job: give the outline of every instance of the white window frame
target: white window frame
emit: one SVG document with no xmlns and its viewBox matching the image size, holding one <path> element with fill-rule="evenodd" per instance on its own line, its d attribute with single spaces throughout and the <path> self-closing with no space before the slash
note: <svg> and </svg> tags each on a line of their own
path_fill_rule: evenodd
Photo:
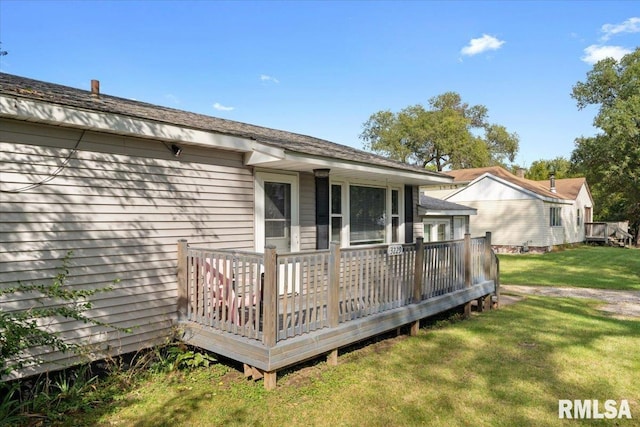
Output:
<svg viewBox="0 0 640 427">
<path fill-rule="evenodd" d="M 404 225 L 404 187 L 397 184 L 390 184 L 386 185 L 373 182 L 366 182 L 362 180 L 346 180 L 338 178 L 330 181 L 330 188 L 334 185 L 340 185 L 342 189 L 341 193 L 342 215 L 341 247 L 349 247 L 354 246 L 361 247 L 374 246 L 374 244 L 351 245 L 350 238 L 350 216 L 351 212 L 350 187 L 354 186 L 376 188 L 382 188 L 386 190 L 385 197 L 386 204 L 385 209 L 385 242 L 380 244 L 391 244 L 392 236 L 391 203 L 391 191 L 394 190 L 398 191 L 398 215 L 399 220 L 398 229 L 398 243 L 404 243 L 405 238 Z M 330 213 L 333 209 L 330 205 Z M 331 219 L 334 216 L 330 215 Z"/>
<path fill-rule="evenodd" d="M 551 206 L 549 211 L 550 213 L 550 227 L 562 227 L 562 207 L 558 206 Z"/>
<path fill-rule="evenodd" d="M 446 241 L 451 240 L 451 220 L 444 218 L 423 218 L 423 237 L 425 242 L 433 242 Z M 445 224 L 445 240 L 438 240 L 438 226 Z M 424 233 L 424 226 L 427 224 L 431 225 L 431 236 L 427 237 Z"/>
<path fill-rule="evenodd" d="M 299 212 L 299 177 L 297 174 L 293 175 L 259 171 L 255 173 L 255 212 L 254 216 L 255 238 L 255 251 L 263 254 L 265 245 L 265 230 L 264 223 L 265 217 L 264 194 L 264 182 L 278 182 L 291 184 L 291 251 L 296 252 L 300 250 L 300 235 Z"/>
<path fill-rule="evenodd" d="M 340 242 L 341 246 L 344 246 L 345 239 L 348 239 L 348 235 L 345 231 L 345 227 L 346 219 L 348 213 L 348 209 L 344 202 L 349 198 L 345 194 L 345 188 L 347 187 L 343 181 L 330 182 L 330 237 L 334 236 L 333 235 L 333 218 L 336 217 L 342 218 L 341 219 Z M 333 199 L 333 186 L 340 186 L 341 207 L 341 211 L 338 215 L 333 213 L 333 207 L 332 203 Z"/>
<path fill-rule="evenodd" d="M 387 223 L 388 228 L 387 233 L 389 237 L 389 243 L 404 243 L 404 239 L 401 239 L 401 235 L 400 231 L 401 227 L 402 219 L 400 215 L 402 209 L 403 201 L 400 196 L 401 194 L 401 189 L 397 187 L 391 187 L 387 192 L 387 199 L 389 216 L 389 220 Z M 395 190 L 398 194 L 398 214 L 393 214 L 392 205 L 393 193 Z M 393 242 L 393 217 L 398 218 L 397 241 Z"/>
<path fill-rule="evenodd" d="M 582 224 L 582 210 L 581 208 L 577 208 L 576 212 L 577 216 L 577 221 L 576 219 L 577 226 L 581 226 Z"/>
</svg>

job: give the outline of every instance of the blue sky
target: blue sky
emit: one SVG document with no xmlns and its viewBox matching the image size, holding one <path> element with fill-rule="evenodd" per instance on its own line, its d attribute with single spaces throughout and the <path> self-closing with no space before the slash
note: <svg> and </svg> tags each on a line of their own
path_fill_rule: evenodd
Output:
<svg viewBox="0 0 640 427">
<path fill-rule="evenodd" d="M 326 1 L 322 2 L 120 1 L 52 1 L 0 0 L 0 40 L 8 55 L 0 58 L 1 71 L 89 90 L 91 78 L 100 80 L 103 93 L 248 123 L 296 132 L 359 148 L 363 123 L 375 112 L 388 109 L 395 112 L 412 104 L 428 105 L 428 99 L 448 91 L 458 92 L 466 103 L 486 105 L 491 122 L 501 124 L 520 135 L 520 150 L 515 163 L 529 167 L 533 161 L 563 156 L 569 159 L 576 137 L 593 135 L 594 109 L 579 111 L 570 95 L 572 86 L 584 80 L 594 61 L 608 55 L 618 57 L 640 46 L 640 6 L 634 1 L 506 2 L 413 2 Z"/>
</svg>

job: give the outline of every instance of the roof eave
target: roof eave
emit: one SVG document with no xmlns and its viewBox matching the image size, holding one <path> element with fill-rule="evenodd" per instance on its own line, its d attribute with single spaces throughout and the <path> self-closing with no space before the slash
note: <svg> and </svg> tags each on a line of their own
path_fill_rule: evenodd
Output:
<svg viewBox="0 0 640 427">
<path fill-rule="evenodd" d="M 325 157 L 319 157 L 301 153 L 293 152 L 248 138 L 224 134 L 214 131 L 209 131 L 114 113 L 103 112 L 8 95 L 0 94 L 0 117 L 115 134 L 219 149 L 244 153 L 244 163 L 249 166 L 288 169 L 287 165 L 292 163 L 305 164 L 305 170 L 324 168 L 332 169 L 335 173 L 355 171 L 373 179 L 416 185 L 427 183 L 449 183 L 453 180 L 447 176 L 426 171 L 422 172 Z"/>
<path fill-rule="evenodd" d="M 477 209 L 470 208 L 468 209 L 446 209 L 442 210 L 436 209 L 429 209 L 422 206 L 418 206 L 418 215 L 421 216 L 466 216 L 477 215 Z"/>
<path fill-rule="evenodd" d="M 572 200 L 565 199 L 560 197 L 554 198 L 542 195 L 534 192 L 488 172 L 486 172 L 472 180 L 465 186 L 455 191 L 444 198 L 445 201 L 465 190 L 474 184 L 485 178 L 492 179 L 517 191 L 519 191 L 532 197 L 547 202 L 553 203 L 572 204 Z"/>
</svg>

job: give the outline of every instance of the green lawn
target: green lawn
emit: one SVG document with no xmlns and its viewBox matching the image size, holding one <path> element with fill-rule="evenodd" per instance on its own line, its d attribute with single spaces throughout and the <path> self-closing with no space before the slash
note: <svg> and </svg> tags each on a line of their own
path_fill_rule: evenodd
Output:
<svg viewBox="0 0 640 427">
<path fill-rule="evenodd" d="M 522 302 L 435 329 L 422 329 L 418 336 L 393 338 L 341 355 L 337 368 L 318 363 L 279 377 L 277 390 L 267 393 L 260 382 L 246 381 L 240 373 L 224 365 L 168 375 L 154 375 L 128 390 L 118 392 L 95 412 L 67 419 L 66 425 L 178 426 L 279 425 L 324 426 L 516 426 L 637 425 L 640 418 L 640 351 L 640 321 L 615 319 L 604 315 L 594 307 L 596 303 L 584 300 L 529 297 Z M 558 399 L 628 399 L 633 420 L 558 420 Z"/>
<path fill-rule="evenodd" d="M 605 289 L 640 290 L 640 249 L 629 249 L 606 247 L 583 246 L 578 248 L 538 255 L 531 254 L 521 255 L 499 255 L 500 261 L 500 278 L 502 284 L 587 287 Z"/>
<path fill-rule="evenodd" d="M 392 338 L 340 354 L 338 367 L 332 367 L 321 361 L 279 375 L 277 389 L 266 393 L 261 382 L 249 381 L 228 364 L 217 364 L 196 370 L 136 375 L 124 372 L 83 388 L 78 409 L 65 411 L 53 425 L 78 426 L 263 426 L 297 425 L 304 426 L 547 426 L 640 426 L 640 319 L 616 319 L 597 309 L 599 302 L 581 299 L 528 296 L 522 302 L 476 315 L 464 321 L 442 322 L 438 326 L 421 329 L 417 336 Z M 612 289 L 640 289 L 640 250 L 584 247 L 544 255 L 500 256 L 502 283 L 598 287 Z M 633 416 L 632 420 L 558 420 L 558 399 L 628 400 Z"/>
</svg>

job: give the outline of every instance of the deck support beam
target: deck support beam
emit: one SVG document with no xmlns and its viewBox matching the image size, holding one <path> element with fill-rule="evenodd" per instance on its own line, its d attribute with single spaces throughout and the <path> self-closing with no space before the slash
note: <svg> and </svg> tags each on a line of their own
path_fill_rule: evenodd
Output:
<svg viewBox="0 0 640 427">
<path fill-rule="evenodd" d="M 338 349 L 333 349 L 327 356 L 327 364 L 330 366 L 337 366 L 338 364 Z"/>
<path fill-rule="evenodd" d="M 410 336 L 414 336 L 418 335 L 420 327 L 420 321 L 418 320 L 411 323 L 410 334 Z"/>
<path fill-rule="evenodd" d="M 274 390 L 276 388 L 277 382 L 276 384 L 277 376 L 276 371 L 272 371 L 268 372 L 264 372 L 264 388 L 268 391 Z"/>
</svg>

